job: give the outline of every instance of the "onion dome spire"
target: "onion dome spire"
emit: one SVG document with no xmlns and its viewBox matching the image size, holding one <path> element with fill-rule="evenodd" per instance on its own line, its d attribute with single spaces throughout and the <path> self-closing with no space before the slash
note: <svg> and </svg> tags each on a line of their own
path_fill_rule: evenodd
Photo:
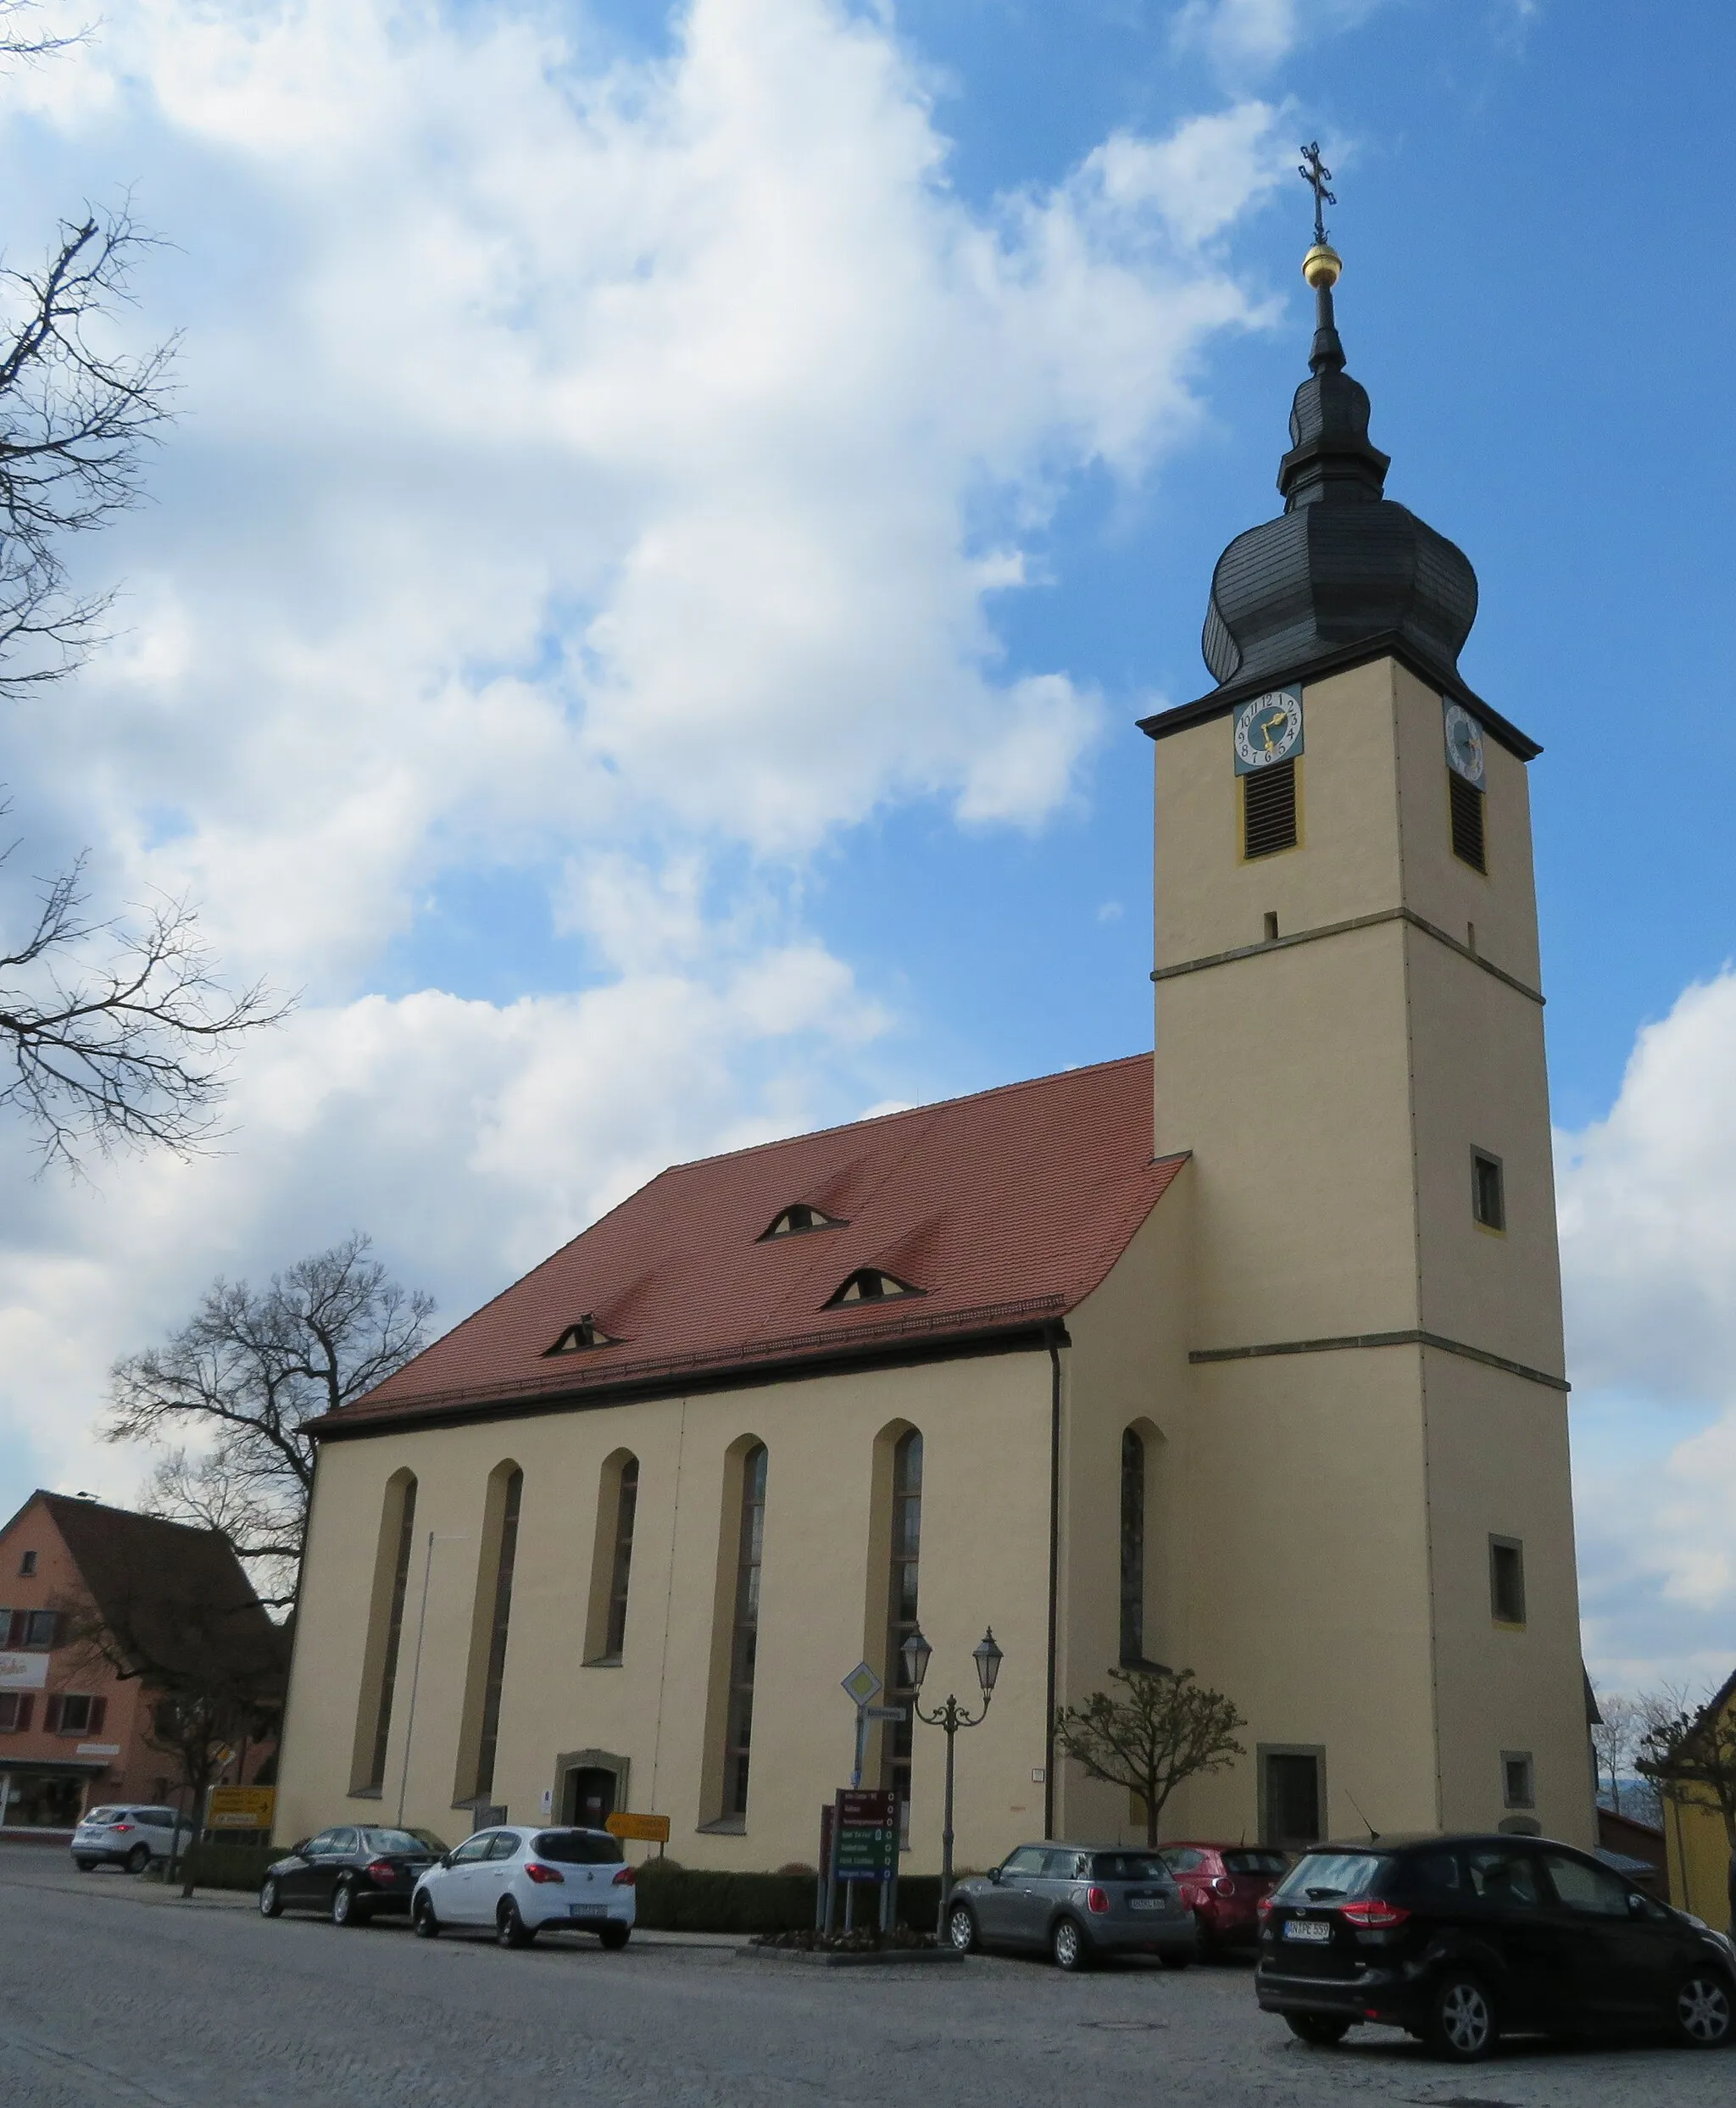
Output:
<svg viewBox="0 0 1736 2108">
<path fill-rule="evenodd" d="M 1277 480 L 1285 514 L 1237 537 L 1216 565 L 1202 643 L 1205 662 L 1221 688 L 1295 679 L 1388 652 L 1410 660 L 1420 673 L 1456 692 L 1462 687 L 1455 662 L 1477 613 L 1477 584 L 1471 565 L 1457 548 L 1383 493 L 1389 459 L 1368 439 L 1369 397 L 1348 373 L 1333 303 L 1343 260 L 1327 241 L 1322 209 L 1336 202 L 1316 144 L 1308 146 L 1299 170 L 1314 192 L 1314 242 L 1303 260 L 1303 275 L 1316 296 L 1316 326 L 1309 359 L 1310 375 L 1296 391 L 1289 423 L 1291 447 L 1281 461 Z"/>
</svg>

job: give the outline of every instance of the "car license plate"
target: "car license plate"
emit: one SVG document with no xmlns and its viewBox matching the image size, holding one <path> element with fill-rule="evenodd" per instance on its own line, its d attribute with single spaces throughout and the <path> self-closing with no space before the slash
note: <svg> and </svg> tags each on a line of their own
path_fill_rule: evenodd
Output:
<svg viewBox="0 0 1736 2108">
<path fill-rule="evenodd" d="M 1161 1897 L 1134 1897 L 1130 1899 L 1130 1909 L 1140 1911 L 1157 1911 L 1165 1908 L 1164 1900 Z"/>
<path fill-rule="evenodd" d="M 1288 1940 L 1321 1944 L 1330 1941 L 1332 1931 L 1330 1923 L 1324 1921 L 1288 1921 L 1283 1926 L 1283 1937 Z"/>
<path fill-rule="evenodd" d="M 569 1914 L 571 1918 L 594 1919 L 607 1918 L 608 1913 L 606 1907 L 592 1905 L 574 1904 L 569 1906 Z"/>
</svg>

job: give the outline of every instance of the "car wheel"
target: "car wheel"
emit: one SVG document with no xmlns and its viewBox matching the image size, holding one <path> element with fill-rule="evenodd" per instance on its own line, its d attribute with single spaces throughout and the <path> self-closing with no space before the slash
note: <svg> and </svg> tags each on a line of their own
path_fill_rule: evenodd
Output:
<svg viewBox="0 0 1736 2108">
<path fill-rule="evenodd" d="M 1186 1970 L 1196 1958 L 1195 1953 L 1178 1950 L 1160 1952 L 1160 1965 L 1166 1971 L 1177 1972 Z"/>
<path fill-rule="evenodd" d="M 97 1863 L 93 1859 L 81 1857 L 75 1861 L 77 1871 L 82 1873 L 88 1873 L 93 1870 Z"/>
<path fill-rule="evenodd" d="M 1073 1919 L 1064 1917 L 1058 1920 L 1052 1929 L 1050 1942 L 1051 1956 L 1055 1966 L 1063 1971 L 1075 1972 L 1089 1968 L 1092 1958 L 1089 1944 L 1078 1924 Z"/>
<path fill-rule="evenodd" d="M 1731 2042 L 1733 2033 L 1733 2004 L 1731 1983 L 1719 1972 L 1710 1969 L 1697 1969 L 1688 1973 L 1678 1988 L 1673 2011 L 1677 2035 L 1683 2043 L 1696 2048 L 1717 2048 Z"/>
<path fill-rule="evenodd" d="M 617 1951 L 626 1947 L 631 1936 L 631 1927 L 617 1924 L 607 1924 L 599 1928 L 599 1936 L 603 1947 L 608 1950 Z"/>
<path fill-rule="evenodd" d="M 1299 2013 L 1285 2015 L 1287 2024 L 1294 2035 L 1312 2046 L 1326 2048 L 1335 2046 L 1342 2041 L 1349 2030 L 1349 2022 L 1323 2015 Z"/>
<path fill-rule="evenodd" d="M 127 1855 L 123 1863 L 126 1872 L 136 1876 L 142 1873 L 149 1864 L 152 1855 L 148 1846 L 142 1843 L 135 1846 Z"/>
<path fill-rule="evenodd" d="M 1426 2039 L 1438 2055 L 1456 2062 L 1477 2061 L 1491 2055 L 1496 2046 L 1499 2031 L 1494 2000 L 1484 1985 L 1474 1977 L 1451 1972 L 1438 1983 L 1432 2000 Z"/>
<path fill-rule="evenodd" d="M 535 1929 L 526 1924 L 515 1902 L 509 1896 L 501 1905 L 497 1922 L 497 1938 L 500 1946 L 515 1949 L 528 1947 L 535 1938 Z"/>
<path fill-rule="evenodd" d="M 979 1930 L 973 1913 L 967 1905 L 954 1903 L 949 1912 L 947 1923 L 947 1938 L 949 1944 L 957 1952 L 965 1955 L 980 1951 L 981 1944 Z"/>
<path fill-rule="evenodd" d="M 259 1893 L 258 1905 L 260 1916 L 269 1918 L 278 1918 L 281 1914 L 284 1907 L 277 1882 L 269 1877 L 262 1884 Z"/>
<path fill-rule="evenodd" d="M 416 1936 L 429 1939 L 437 1938 L 442 1928 L 431 1900 L 424 1892 L 415 1897 L 412 1912 L 412 1928 Z"/>
<path fill-rule="evenodd" d="M 368 1906 L 358 1898 L 354 1883 L 346 1880 L 338 1882 L 334 1889 L 330 1907 L 330 1916 L 333 1924 L 341 1927 L 359 1926 L 367 1924 L 370 1914 Z"/>
</svg>

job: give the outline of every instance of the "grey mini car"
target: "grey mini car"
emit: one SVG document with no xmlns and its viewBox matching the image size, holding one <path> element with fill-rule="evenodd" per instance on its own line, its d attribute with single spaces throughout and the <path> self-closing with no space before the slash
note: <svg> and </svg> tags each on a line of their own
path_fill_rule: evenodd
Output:
<svg viewBox="0 0 1736 2108">
<path fill-rule="evenodd" d="M 1121 1954 L 1155 1954 L 1166 1968 L 1182 1969 L 1195 1957 L 1194 1922 L 1166 1865 L 1155 1853 L 1141 1849 L 1049 1843 L 1020 1846 L 996 1869 L 955 1884 L 948 1915 L 947 1936 L 961 1953 L 988 1948 L 1046 1952 L 1062 1970 L 1082 1970 L 1099 1957 Z"/>
</svg>

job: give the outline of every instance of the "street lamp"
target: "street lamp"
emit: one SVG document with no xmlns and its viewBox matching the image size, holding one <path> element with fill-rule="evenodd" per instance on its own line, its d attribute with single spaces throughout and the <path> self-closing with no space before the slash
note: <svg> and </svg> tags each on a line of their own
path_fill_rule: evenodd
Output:
<svg viewBox="0 0 1736 2108">
<path fill-rule="evenodd" d="M 923 1711 L 919 1697 L 932 1651 L 919 1627 L 912 1631 L 901 1647 L 906 1688 L 912 1691 L 912 1710 L 918 1720 L 941 1727 L 946 1737 L 941 1890 L 937 1938 L 945 1937 L 953 1877 L 954 1753 L 956 1733 L 961 1728 L 979 1724 L 987 1714 L 1003 1658 L 990 1627 L 972 1653 L 982 1698 L 982 1708 L 974 1716 L 962 1709 L 953 1694 L 933 1713 Z"/>
</svg>

